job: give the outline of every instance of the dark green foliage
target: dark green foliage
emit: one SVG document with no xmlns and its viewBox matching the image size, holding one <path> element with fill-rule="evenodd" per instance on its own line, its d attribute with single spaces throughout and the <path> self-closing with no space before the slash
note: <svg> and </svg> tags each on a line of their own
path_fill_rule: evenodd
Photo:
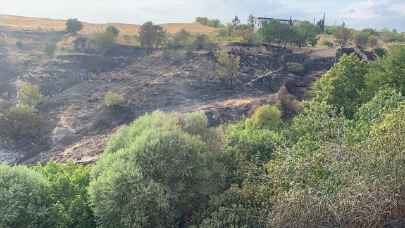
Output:
<svg viewBox="0 0 405 228">
<path fill-rule="evenodd" d="M 270 195 L 266 188 L 262 189 L 262 186 L 250 184 L 246 184 L 241 188 L 237 186 L 233 186 L 223 193 L 217 196 L 214 196 L 210 201 L 210 205 L 208 210 L 208 214 L 201 225 L 208 228 L 223 227 L 241 227 L 245 228 L 254 227 L 266 227 L 267 222 L 266 220 L 270 213 Z"/>
<path fill-rule="evenodd" d="M 188 32 L 185 30 L 181 30 L 173 35 L 169 41 L 167 47 L 171 49 L 184 48 L 188 47 L 191 45 L 192 41 L 192 34 Z"/>
<path fill-rule="evenodd" d="M 396 109 L 404 103 L 404 97 L 399 93 L 392 89 L 383 89 L 377 93 L 373 99 L 361 106 L 358 110 L 355 115 L 355 122 L 356 128 L 354 132 L 357 136 L 352 137 L 358 140 L 363 140 L 369 135 L 370 129 L 373 124 L 379 123 L 383 119 L 385 114 L 391 112 Z"/>
<path fill-rule="evenodd" d="M 166 33 L 161 26 L 157 25 L 155 25 L 151 22 L 146 22 L 146 23 L 142 25 L 139 32 L 139 36 L 140 42 L 142 47 L 146 49 L 150 52 L 154 49 L 157 48 L 161 47 L 165 41 L 166 37 Z"/>
<path fill-rule="evenodd" d="M 191 45 L 191 48 L 194 50 L 213 50 L 216 46 L 210 39 L 207 35 L 203 34 L 201 34 L 196 36 Z"/>
<path fill-rule="evenodd" d="M 218 28 L 222 26 L 221 21 L 217 19 L 210 19 L 206 17 L 197 17 L 195 20 L 195 22 L 200 23 L 200 24 L 216 28 Z"/>
<path fill-rule="evenodd" d="M 225 143 L 227 151 L 232 154 L 235 159 L 239 160 L 245 160 L 256 163 L 260 164 L 269 161 L 272 157 L 272 155 L 275 150 L 276 146 L 282 142 L 281 136 L 275 131 L 270 129 L 275 129 L 278 125 L 280 116 L 278 116 L 278 120 L 269 120 L 264 123 L 262 120 L 260 125 L 256 124 L 254 119 L 249 119 L 233 125 L 229 126 L 225 138 Z M 268 126 L 263 126 L 265 124 Z"/>
<path fill-rule="evenodd" d="M 107 27 L 105 31 L 106 32 L 111 34 L 115 37 L 118 37 L 119 33 L 120 35 L 120 30 L 115 27 L 111 25 Z"/>
<path fill-rule="evenodd" d="M 95 227 L 95 219 L 88 200 L 87 187 L 89 185 L 90 179 L 89 168 L 72 164 L 63 164 L 49 163 L 45 166 L 36 167 L 36 170 L 42 174 L 49 182 L 49 195 L 51 196 L 60 217 L 58 221 L 58 227 L 64 227 L 68 228 L 71 227 L 90 228 Z"/>
<path fill-rule="evenodd" d="M 77 19 L 70 19 L 66 21 L 66 32 L 68 33 L 75 34 L 81 30 L 82 30 L 83 26 L 83 24 Z"/>
<path fill-rule="evenodd" d="M 12 167 L 0 165 L 0 227 L 9 228 L 41 228 L 56 227 L 57 216 L 56 211 L 52 203 L 52 199 L 49 193 L 51 192 L 49 184 L 45 178 L 38 173 L 25 167 Z"/>
<path fill-rule="evenodd" d="M 367 76 L 367 84 L 369 93 L 374 93 L 381 88 L 387 87 L 395 89 L 403 94 L 405 93 L 405 80 L 403 76 L 405 75 L 405 45 L 399 45 L 397 46 L 393 46 L 384 57 L 379 59 L 376 63 L 372 64 L 372 68 Z"/>
<path fill-rule="evenodd" d="M 380 58 L 384 57 L 387 53 L 387 50 L 383 48 L 376 48 L 372 51 Z"/>
<path fill-rule="evenodd" d="M 291 45 L 295 45 L 299 47 L 307 46 L 308 44 L 312 46 L 316 45 L 318 39 L 317 35 L 321 33 L 319 27 L 308 22 L 304 22 L 293 25 L 285 24 L 275 20 L 272 20 L 264 25 L 259 31 L 259 35 L 264 42 L 274 43 L 284 45 L 290 44 Z"/>
<path fill-rule="evenodd" d="M 111 151 L 96 165 L 94 172 L 94 179 L 91 184 L 90 191 L 91 199 L 95 209 L 95 213 L 102 227 L 132 227 L 133 225 L 145 227 L 181 226 L 200 220 L 199 215 L 208 202 L 209 196 L 224 188 L 225 182 L 225 168 L 220 161 L 222 156 L 220 152 L 210 151 L 215 148 L 214 143 L 206 144 L 214 136 L 206 137 L 207 128 L 206 121 L 197 115 L 185 117 L 174 114 L 153 113 L 140 118 L 113 138 L 108 147 L 107 151 Z M 121 199 L 132 199 L 133 201 L 123 200 Z"/>
<path fill-rule="evenodd" d="M 352 117 L 359 106 L 367 100 L 365 96 L 365 91 L 366 87 L 365 82 L 365 76 L 369 70 L 368 64 L 353 55 L 342 57 L 337 65 L 336 65 L 322 78 L 315 84 L 314 91 L 316 97 L 315 100 L 324 101 L 335 106 L 344 112 L 347 117 Z"/>
<path fill-rule="evenodd" d="M 43 130 L 43 123 L 39 115 L 35 110 L 30 107 L 26 106 L 16 106 L 18 107 L 13 107 L 1 114 L 0 115 L 0 136 L 3 140 L 13 142 L 37 142 L 41 139 L 41 135 Z"/>
</svg>

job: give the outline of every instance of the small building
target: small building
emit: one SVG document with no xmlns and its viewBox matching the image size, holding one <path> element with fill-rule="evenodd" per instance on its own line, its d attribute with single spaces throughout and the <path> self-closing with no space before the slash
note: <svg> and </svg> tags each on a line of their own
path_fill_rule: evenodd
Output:
<svg viewBox="0 0 405 228">
<path fill-rule="evenodd" d="M 276 18 L 262 17 L 257 17 L 256 20 L 256 24 L 259 28 L 263 27 L 263 25 L 269 22 L 273 21 L 277 21 L 284 24 L 293 25 L 294 22 L 290 16 L 290 19 L 280 19 Z"/>
</svg>

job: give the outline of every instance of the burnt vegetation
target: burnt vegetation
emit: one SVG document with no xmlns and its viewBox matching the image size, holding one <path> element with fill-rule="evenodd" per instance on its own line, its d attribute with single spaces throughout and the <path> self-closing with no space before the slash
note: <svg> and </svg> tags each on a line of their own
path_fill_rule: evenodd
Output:
<svg viewBox="0 0 405 228">
<path fill-rule="evenodd" d="M 218 20 L 199 17 L 195 22 L 215 29 L 214 33 L 197 33 L 183 29 L 170 33 L 163 26 L 148 22 L 139 27 L 137 35 L 130 36 L 117 25 L 106 25 L 95 34 L 85 34 L 86 24 L 74 19 L 66 21 L 66 31 L 22 32 L 6 31 L 7 36 L 22 38 L 17 46 L 14 39 L 0 48 L 0 63 L 6 73 L 1 84 L 0 159 L 15 165 L 0 165 L 0 227 L 57 227 L 100 228 L 227 227 L 403 227 L 405 223 L 405 96 L 405 57 L 404 34 L 396 31 L 366 29 L 359 31 L 345 26 L 327 26 L 324 19 L 314 23 L 290 19 L 256 18 L 251 15 L 245 24 L 236 16 L 230 24 L 224 24 Z M 22 155 L 8 161 L 3 154 Z M 13 68 L 15 62 L 22 64 Z"/>
</svg>

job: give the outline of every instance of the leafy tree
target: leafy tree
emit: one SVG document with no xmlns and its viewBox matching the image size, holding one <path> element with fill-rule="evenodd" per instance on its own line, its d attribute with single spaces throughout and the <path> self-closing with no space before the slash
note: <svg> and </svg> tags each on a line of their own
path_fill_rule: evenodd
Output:
<svg viewBox="0 0 405 228">
<path fill-rule="evenodd" d="M 1 114 L 0 115 L 0 136 L 3 140 L 13 142 L 13 143 L 20 142 L 38 142 L 40 141 L 43 129 L 43 125 L 42 121 L 40 117 L 31 107 L 25 106 L 16 106 L 18 107 L 13 107 Z"/>
<path fill-rule="evenodd" d="M 363 32 L 359 32 L 354 35 L 354 42 L 357 47 L 362 48 L 363 48 L 363 49 L 367 47 L 370 35 L 367 33 Z"/>
<path fill-rule="evenodd" d="M 276 129 L 280 126 L 282 113 L 280 111 L 276 106 L 265 105 L 256 109 L 253 114 L 251 118 L 251 122 L 255 127 L 260 128 Z"/>
<path fill-rule="evenodd" d="M 348 43 L 352 38 L 353 34 L 351 30 L 343 26 L 340 27 L 339 27 L 334 31 L 333 35 L 335 39 L 335 41 L 339 46 L 343 47 L 347 45 Z"/>
<path fill-rule="evenodd" d="M 232 25 L 235 27 L 239 26 L 241 23 L 241 22 L 238 16 L 235 16 L 233 20 L 232 21 Z"/>
<path fill-rule="evenodd" d="M 243 187 L 233 186 L 223 193 L 213 197 L 210 201 L 210 206 L 208 210 L 208 214 L 201 225 L 201 227 L 241 227 L 245 228 L 250 227 L 267 227 L 266 219 L 270 212 L 270 201 L 269 203 L 270 195 L 266 191 L 262 191 L 262 189 L 256 185 L 249 185 L 245 184 Z"/>
<path fill-rule="evenodd" d="M 299 47 L 308 45 L 309 43 L 311 46 L 315 46 L 318 41 L 318 37 L 316 36 L 321 33 L 321 29 L 317 26 L 312 24 L 309 22 L 302 22 L 292 28 L 295 30 L 295 42 Z"/>
<path fill-rule="evenodd" d="M 32 108 L 36 108 L 40 103 L 42 100 L 42 96 L 39 87 L 35 85 L 25 82 L 19 86 L 17 93 L 18 104 L 22 106 L 27 106 Z"/>
<path fill-rule="evenodd" d="M 229 82 L 230 86 L 233 86 L 234 82 L 238 79 L 239 75 L 240 67 L 240 57 L 231 54 L 226 51 L 221 51 L 217 53 L 216 58 L 217 59 L 216 72 L 217 73 L 220 80 L 224 82 Z"/>
<path fill-rule="evenodd" d="M 195 20 L 195 22 L 200 23 L 200 24 L 216 28 L 218 28 L 222 26 L 221 21 L 217 19 L 210 19 L 206 17 L 197 17 Z"/>
<path fill-rule="evenodd" d="M 225 141 L 226 148 L 229 153 L 233 155 L 233 157 L 240 161 L 247 161 L 252 162 L 258 164 L 262 164 L 267 162 L 271 159 L 276 147 L 282 140 L 278 133 L 267 128 L 257 128 L 251 124 L 249 120 L 229 126 L 226 132 Z"/>
<path fill-rule="evenodd" d="M 317 100 L 322 100 L 336 107 L 340 110 L 343 110 L 346 116 L 353 117 L 353 115 L 359 106 L 367 100 L 366 91 L 365 76 L 369 70 L 368 64 L 357 57 L 353 55 L 342 57 L 338 64 L 337 64 L 322 78 L 315 84 L 314 92 Z"/>
<path fill-rule="evenodd" d="M 368 93 L 372 94 L 382 88 L 386 87 L 395 89 L 403 94 L 405 93 L 405 81 L 403 75 L 405 75 L 405 47 L 400 45 L 398 46 L 393 46 L 384 57 L 379 59 L 377 62 L 372 64 L 372 68 L 367 76 Z"/>
<path fill-rule="evenodd" d="M 87 190 L 90 180 L 89 168 L 69 163 L 65 164 L 48 163 L 47 165 L 35 167 L 35 170 L 42 174 L 47 180 L 49 184 L 49 193 L 58 211 L 61 216 L 58 220 L 58 227 L 73 227 L 90 228 L 95 227 L 95 221 L 88 197 Z"/>
<path fill-rule="evenodd" d="M 119 36 L 120 32 L 120 30 L 114 26 L 110 25 L 106 28 L 105 32 L 112 34 L 115 38 Z"/>
<path fill-rule="evenodd" d="M 404 102 L 404 97 L 393 89 L 387 89 L 383 89 L 377 92 L 373 99 L 366 103 L 361 106 L 356 113 L 354 117 L 355 123 L 355 128 L 353 131 L 353 139 L 361 141 L 368 137 L 372 126 L 382 121 L 386 113 L 390 113 L 395 110 L 399 108 Z"/>
<path fill-rule="evenodd" d="M 249 15 L 248 20 L 248 25 L 253 28 L 254 28 L 256 24 L 256 20 L 254 16 L 253 15 Z"/>
<path fill-rule="evenodd" d="M 81 22 L 77 19 L 70 19 L 66 21 L 66 31 L 67 33 L 76 34 L 81 30 L 82 30 L 83 26 L 82 22 Z"/>
<path fill-rule="evenodd" d="M 142 25 L 139 32 L 139 36 L 140 42 L 142 47 L 147 49 L 150 53 L 153 49 L 161 47 L 164 42 L 166 38 L 166 33 L 161 26 L 157 25 L 155 25 L 151 22 L 146 22 L 146 23 Z"/>
<path fill-rule="evenodd" d="M 192 42 L 191 47 L 191 49 L 198 50 L 210 50 L 210 51 L 214 49 L 215 47 L 215 45 L 206 34 L 200 34 L 196 36 Z"/>
<path fill-rule="evenodd" d="M 11 167 L 0 164 L 0 227 L 27 228 L 41 228 L 56 227 L 57 214 L 53 206 L 50 191 L 49 184 L 45 178 L 38 173 L 22 166 L 16 167 Z"/>
<path fill-rule="evenodd" d="M 109 146 L 110 152 L 98 162 L 93 173 L 94 179 L 90 186 L 90 195 L 95 208 L 95 213 L 99 220 L 99 224 L 103 227 L 131 227 L 135 226 L 150 227 L 161 227 L 174 226 L 181 227 L 200 220 L 199 214 L 206 207 L 210 195 L 215 194 L 224 188 L 224 169 L 219 157 L 222 153 L 214 153 L 209 150 L 209 146 L 203 141 L 204 137 L 197 135 L 203 130 L 192 131 L 188 129 L 194 125 L 187 124 L 176 114 L 155 113 L 140 118 L 125 130 L 121 132 L 114 138 Z M 187 118 L 183 120 L 187 122 Z"/>
<path fill-rule="evenodd" d="M 188 32 L 185 30 L 183 29 L 173 35 L 173 37 L 169 40 L 168 47 L 169 48 L 175 49 L 179 48 L 183 48 L 191 46 L 192 39 L 192 35 Z"/>
<path fill-rule="evenodd" d="M 261 37 L 264 42 L 275 43 L 285 45 L 290 42 L 293 36 L 291 35 L 293 31 L 289 25 L 281 23 L 275 20 L 271 20 L 270 22 L 265 23 L 259 31 L 259 33 Z"/>
</svg>

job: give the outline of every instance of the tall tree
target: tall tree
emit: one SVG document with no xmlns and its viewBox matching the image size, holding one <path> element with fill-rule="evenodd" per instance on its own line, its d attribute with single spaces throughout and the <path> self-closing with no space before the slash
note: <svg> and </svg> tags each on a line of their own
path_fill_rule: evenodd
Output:
<svg viewBox="0 0 405 228">
<path fill-rule="evenodd" d="M 141 26 L 139 33 L 139 37 L 141 45 L 144 48 L 150 53 L 154 48 L 158 48 L 163 44 L 166 37 L 166 33 L 162 27 L 158 25 L 155 25 L 151 22 L 147 22 Z"/>
</svg>

